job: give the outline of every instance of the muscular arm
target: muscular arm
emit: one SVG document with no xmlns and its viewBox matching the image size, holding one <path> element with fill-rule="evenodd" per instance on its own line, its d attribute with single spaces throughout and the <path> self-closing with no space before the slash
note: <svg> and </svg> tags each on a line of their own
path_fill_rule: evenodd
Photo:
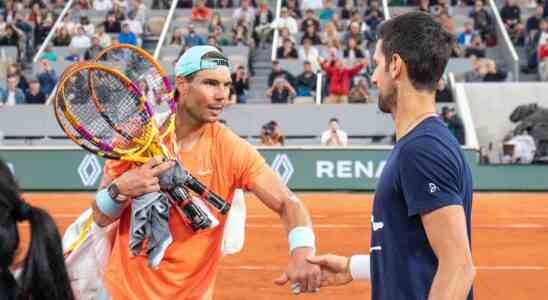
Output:
<svg viewBox="0 0 548 300">
<path fill-rule="evenodd" d="M 462 206 L 458 205 L 451 205 L 420 215 L 431 246 L 438 259 L 438 268 L 431 287 L 428 299 L 455 300 L 466 299 L 472 285 L 475 276 L 475 272 L 468 240 L 465 214 Z"/>
</svg>

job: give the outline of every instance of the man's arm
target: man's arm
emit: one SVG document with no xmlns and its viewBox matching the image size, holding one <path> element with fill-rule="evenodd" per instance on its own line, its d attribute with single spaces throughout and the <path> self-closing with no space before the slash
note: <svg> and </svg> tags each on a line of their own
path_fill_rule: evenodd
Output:
<svg viewBox="0 0 548 300">
<path fill-rule="evenodd" d="M 283 184 L 278 176 L 268 167 L 256 178 L 254 187 L 251 190 L 265 205 L 274 211 L 279 215 L 287 233 L 297 227 L 311 227 L 311 220 L 307 210 L 295 195 Z M 315 292 L 320 286 L 320 268 L 311 264 L 306 260 L 315 255 L 315 248 L 302 247 L 294 249 L 291 253 L 291 257 L 287 271 L 281 277 L 276 280 L 276 283 L 282 285 L 290 281 L 294 283 L 299 283 L 301 292 Z"/>
<path fill-rule="evenodd" d="M 428 299 L 444 300 L 465 299 L 470 291 L 475 275 L 475 270 L 472 259 L 467 233 L 466 220 L 463 207 L 459 205 L 450 205 L 421 215 L 424 228 L 431 246 L 438 260 L 438 268 L 431 287 Z"/>
<path fill-rule="evenodd" d="M 160 159 L 152 158 L 149 162 L 128 171 L 122 174 L 114 180 L 103 180 L 99 191 L 96 197 L 92 202 L 93 219 L 96 224 L 102 227 L 109 225 L 119 219 L 120 215 L 114 216 L 109 215 L 104 209 L 106 207 L 119 206 L 116 209 L 123 211 L 130 203 L 132 198 L 138 197 L 147 193 L 156 192 L 160 191 L 159 181 L 157 176 L 172 167 L 174 163 L 171 161 L 159 163 Z M 107 187 L 110 183 L 115 183 L 118 187 L 122 199 L 99 199 L 101 191 Z"/>
</svg>

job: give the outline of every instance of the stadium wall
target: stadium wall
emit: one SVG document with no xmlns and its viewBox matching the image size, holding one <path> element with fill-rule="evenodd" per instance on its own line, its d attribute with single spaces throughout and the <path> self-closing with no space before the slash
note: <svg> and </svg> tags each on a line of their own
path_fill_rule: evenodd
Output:
<svg viewBox="0 0 548 300">
<path fill-rule="evenodd" d="M 377 183 L 391 147 L 355 147 L 326 149 L 318 147 L 288 147 L 284 148 L 258 148 L 266 160 L 287 184 L 294 190 L 307 190 L 324 191 L 328 190 L 373 191 Z M 9 163 L 10 167 L 15 174 L 23 190 L 28 191 L 84 191 L 96 189 L 102 175 L 103 160 L 77 148 L 71 147 L 62 148 L 16 147 L 0 147 L 0 157 Z M 548 167 L 539 165 L 479 165 L 479 153 L 473 149 L 465 149 L 465 154 L 473 169 L 475 190 L 510 191 L 514 190 L 539 191 L 548 191 Z"/>
</svg>

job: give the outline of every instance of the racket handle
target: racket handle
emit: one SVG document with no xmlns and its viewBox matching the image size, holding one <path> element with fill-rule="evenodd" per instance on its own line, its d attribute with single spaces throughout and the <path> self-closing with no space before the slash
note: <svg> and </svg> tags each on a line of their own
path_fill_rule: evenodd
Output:
<svg viewBox="0 0 548 300">
<path fill-rule="evenodd" d="M 211 204 L 223 214 L 226 214 L 230 208 L 230 204 L 213 192 L 209 191 L 206 187 L 195 178 L 191 175 L 189 173 L 184 185 L 199 195 L 205 200 Z"/>
<path fill-rule="evenodd" d="M 201 229 L 205 229 L 209 228 L 212 222 L 204 211 L 193 202 L 192 201 L 189 193 L 183 188 L 179 187 L 176 187 L 168 192 L 170 195 L 178 204 L 187 218 L 190 222 L 191 227 L 193 231 L 197 231 Z"/>
</svg>

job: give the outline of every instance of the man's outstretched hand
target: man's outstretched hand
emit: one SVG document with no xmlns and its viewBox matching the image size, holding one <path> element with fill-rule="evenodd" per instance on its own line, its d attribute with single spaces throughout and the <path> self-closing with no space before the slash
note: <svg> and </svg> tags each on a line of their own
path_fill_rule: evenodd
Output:
<svg viewBox="0 0 548 300">
<path fill-rule="evenodd" d="M 348 284 L 353 280 L 350 271 L 350 257 L 339 256 L 331 254 L 325 254 L 327 255 L 314 256 L 307 259 L 309 263 L 314 264 L 320 266 L 321 270 L 321 282 L 320 287 L 338 286 Z"/>
</svg>

